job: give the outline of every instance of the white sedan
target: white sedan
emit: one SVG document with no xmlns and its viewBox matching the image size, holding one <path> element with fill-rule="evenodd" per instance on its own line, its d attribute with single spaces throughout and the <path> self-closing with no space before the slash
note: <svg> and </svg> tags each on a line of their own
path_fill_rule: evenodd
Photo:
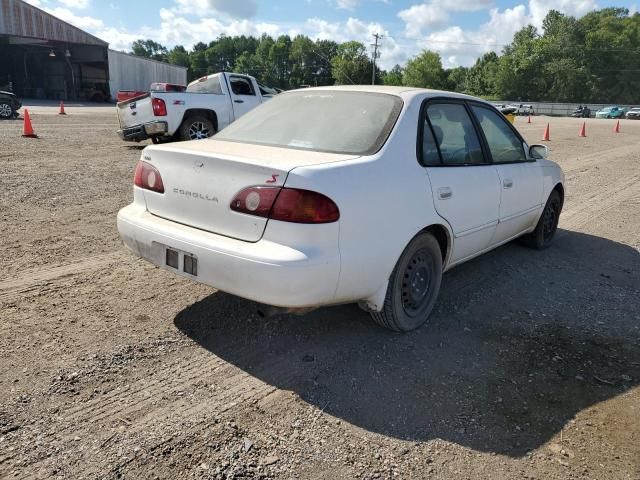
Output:
<svg viewBox="0 0 640 480">
<path fill-rule="evenodd" d="M 117 223 L 122 240 L 133 253 L 161 267 L 229 293 L 286 311 L 301 312 L 320 306 L 358 302 L 379 324 L 397 331 L 409 331 L 426 322 L 436 300 L 444 271 L 520 236 L 535 249 L 548 247 L 556 231 L 564 199 L 564 175 L 558 164 L 546 159 L 548 149 L 541 145 L 528 145 L 515 128 L 491 105 L 479 99 L 455 93 L 410 88 L 354 86 L 313 88 L 284 93 L 255 109 L 208 140 L 146 147 L 136 168 L 133 203 L 119 211 Z"/>
</svg>

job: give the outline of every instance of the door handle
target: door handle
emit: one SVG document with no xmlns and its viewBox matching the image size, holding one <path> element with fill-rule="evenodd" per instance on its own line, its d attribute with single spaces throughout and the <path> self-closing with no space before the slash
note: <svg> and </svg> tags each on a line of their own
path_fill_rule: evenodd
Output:
<svg viewBox="0 0 640 480">
<path fill-rule="evenodd" d="M 503 182 L 503 187 L 506 189 L 508 189 L 512 187 L 513 185 L 513 181 L 510 179 L 504 179 Z"/>
<path fill-rule="evenodd" d="M 438 197 L 443 200 L 448 199 L 452 197 L 453 193 L 450 187 L 443 187 L 438 189 Z"/>
<path fill-rule="evenodd" d="M 236 103 L 244 103 L 244 100 L 241 100 L 237 99 L 233 101 Z"/>
</svg>

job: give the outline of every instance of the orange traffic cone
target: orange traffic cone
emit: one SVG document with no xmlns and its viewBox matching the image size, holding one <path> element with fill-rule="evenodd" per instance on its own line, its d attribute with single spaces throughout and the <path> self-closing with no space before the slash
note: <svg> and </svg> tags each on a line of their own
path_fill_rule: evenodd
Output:
<svg viewBox="0 0 640 480">
<path fill-rule="evenodd" d="M 584 121 L 582 126 L 579 132 L 579 137 L 586 137 L 586 121 Z"/>
<path fill-rule="evenodd" d="M 614 133 L 620 133 L 620 121 L 618 120 L 614 129 Z"/>
<path fill-rule="evenodd" d="M 550 128 L 549 123 L 548 123 L 544 131 L 542 141 L 550 141 Z"/>
<path fill-rule="evenodd" d="M 24 121 L 23 132 L 22 136 L 25 137 L 33 138 L 37 138 L 37 136 L 34 131 L 31 122 L 29 113 L 27 109 L 25 109 L 24 112 Z"/>
<path fill-rule="evenodd" d="M 62 100 L 60 103 L 59 111 L 59 115 L 66 115 L 64 107 L 64 104 Z"/>
<path fill-rule="evenodd" d="M 527 123 L 530 124 L 532 123 L 531 116 L 530 114 L 528 117 L 528 119 Z"/>
</svg>

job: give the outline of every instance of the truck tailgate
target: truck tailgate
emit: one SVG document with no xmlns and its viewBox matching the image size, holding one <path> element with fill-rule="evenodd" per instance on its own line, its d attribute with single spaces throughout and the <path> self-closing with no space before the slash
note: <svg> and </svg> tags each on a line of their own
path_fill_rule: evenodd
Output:
<svg viewBox="0 0 640 480">
<path fill-rule="evenodd" d="M 119 124 L 121 129 L 143 124 L 154 120 L 154 117 L 151 100 L 151 95 L 148 93 L 143 95 L 117 104 L 117 112 Z"/>
</svg>

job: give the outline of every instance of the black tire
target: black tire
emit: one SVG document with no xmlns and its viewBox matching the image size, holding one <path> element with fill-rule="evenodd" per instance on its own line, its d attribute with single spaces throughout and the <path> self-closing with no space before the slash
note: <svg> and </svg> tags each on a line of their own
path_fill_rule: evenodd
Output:
<svg viewBox="0 0 640 480">
<path fill-rule="evenodd" d="M 553 190 L 548 199 L 544 209 L 534 231 L 531 233 L 521 237 L 522 243 L 529 247 L 540 250 L 548 248 L 551 244 L 556 233 L 562 206 L 561 196 L 557 190 Z"/>
<path fill-rule="evenodd" d="M 16 112 L 11 104 L 11 103 L 4 101 L 0 101 L 0 118 L 5 119 L 9 119 L 13 118 Z"/>
<path fill-rule="evenodd" d="M 429 316 L 437 298 L 442 278 L 442 254 L 439 244 L 433 235 L 429 233 L 424 233 L 415 237 L 405 249 L 397 263 L 390 277 L 383 308 L 380 312 L 372 312 L 371 316 L 375 322 L 384 327 L 399 332 L 406 332 L 416 329 L 425 323 Z"/>
<path fill-rule="evenodd" d="M 211 119 L 203 115 L 192 115 L 184 119 L 179 131 L 181 140 L 195 140 L 208 138 L 216 134 L 215 127 Z"/>
</svg>

